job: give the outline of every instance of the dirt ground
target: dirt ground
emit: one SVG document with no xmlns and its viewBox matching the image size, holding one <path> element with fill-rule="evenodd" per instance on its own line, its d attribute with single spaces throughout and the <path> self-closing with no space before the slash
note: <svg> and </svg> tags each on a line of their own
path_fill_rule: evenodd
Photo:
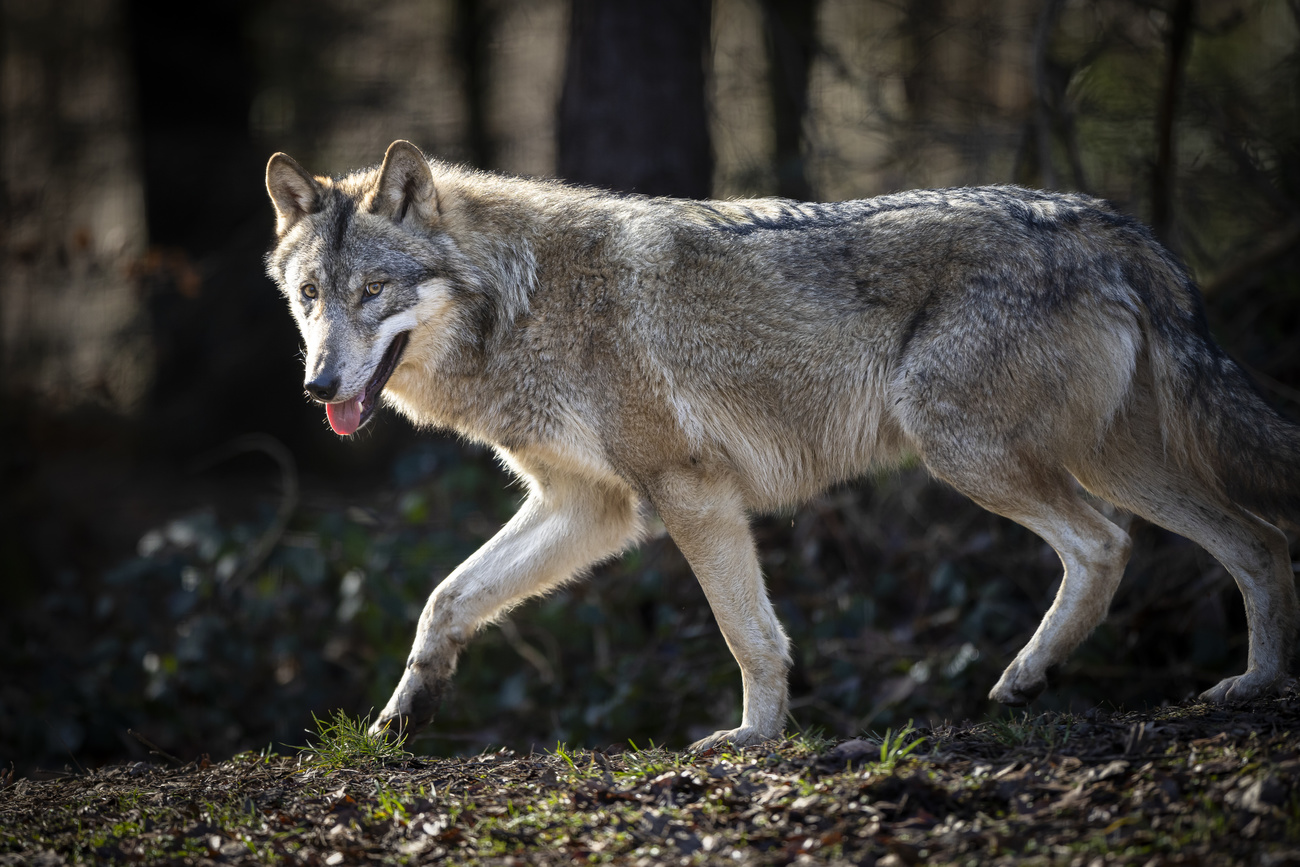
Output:
<svg viewBox="0 0 1300 867">
<path fill-rule="evenodd" d="M 1208 865 L 1300 865 L 1300 698 L 1293 689 L 1283 696 L 1233 708 L 1190 703 L 1143 713 L 1010 714 L 998 719 L 918 731 L 893 731 L 836 743 L 806 732 L 756 748 L 692 756 L 657 749 L 557 750 L 525 756 L 505 750 L 456 759 L 367 754 L 326 742 L 292 755 L 249 752 L 219 763 L 204 758 L 182 765 L 171 757 L 35 779 L 5 779 L 0 795 L 0 865 L 75 863 L 214 864 L 666 864 L 859 864 L 901 867 L 919 864 Z"/>
</svg>

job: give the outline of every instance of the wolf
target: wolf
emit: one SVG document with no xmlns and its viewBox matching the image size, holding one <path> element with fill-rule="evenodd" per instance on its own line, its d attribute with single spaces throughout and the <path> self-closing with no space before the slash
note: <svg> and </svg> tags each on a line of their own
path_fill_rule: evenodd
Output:
<svg viewBox="0 0 1300 867">
<path fill-rule="evenodd" d="M 1130 554 L 1130 537 L 1095 508 L 1085 492 L 1198 542 L 1224 565 L 1244 595 L 1249 634 L 1248 668 L 1202 693 L 1210 702 L 1238 702 L 1269 694 L 1285 682 L 1297 621 L 1297 599 L 1286 535 L 1270 522 L 1300 512 L 1300 428 L 1272 409 L 1209 334 L 1198 290 L 1181 265 L 1138 223 L 1095 198 L 1001 186 L 910 192 L 830 205 L 775 199 L 700 201 L 621 195 L 551 181 L 508 177 L 432 161 L 408 141 L 391 144 L 381 165 L 334 178 L 313 176 L 282 152 L 268 162 L 265 182 L 278 219 L 267 271 L 285 296 L 306 344 L 305 387 L 340 436 L 360 430 L 382 400 L 418 425 L 446 429 L 491 447 L 528 490 L 519 512 L 436 588 L 422 611 L 405 671 L 373 728 L 412 731 L 430 722 L 461 650 L 479 628 L 636 543 L 653 508 L 696 575 L 740 670 L 744 696 L 740 725 L 699 740 L 692 749 L 750 745 L 780 735 L 786 717 L 790 645 L 769 599 L 748 522 L 750 514 L 796 505 L 835 483 L 912 459 L 980 505 L 1029 528 L 1056 551 L 1065 570 L 1058 592 L 1036 631 L 989 692 L 995 701 L 1020 706 L 1044 691 L 1048 674 L 1104 619 Z"/>
</svg>

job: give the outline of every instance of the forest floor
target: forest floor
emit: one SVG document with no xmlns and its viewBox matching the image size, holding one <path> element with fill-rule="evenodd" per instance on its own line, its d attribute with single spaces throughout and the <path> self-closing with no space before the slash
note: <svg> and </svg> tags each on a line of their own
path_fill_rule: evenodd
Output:
<svg viewBox="0 0 1300 867">
<path fill-rule="evenodd" d="M 206 757 L 182 765 L 172 757 L 40 779 L 4 779 L 0 795 L 0 865 L 84 863 L 203 864 L 693 864 L 966 864 L 1300 865 L 1300 695 L 1292 694 L 1230 708 L 1191 703 L 1145 712 L 1015 714 L 979 723 L 914 731 L 909 728 L 837 743 L 804 733 L 755 748 L 693 755 L 649 747 L 595 752 L 563 748 L 522 756 L 506 750 L 453 759 L 415 757 L 399 748 L 367 741 L 345 716 L 321 723 L 318 743 L 288 756 L 269 750 L 215 762 Z"/>
</svg>

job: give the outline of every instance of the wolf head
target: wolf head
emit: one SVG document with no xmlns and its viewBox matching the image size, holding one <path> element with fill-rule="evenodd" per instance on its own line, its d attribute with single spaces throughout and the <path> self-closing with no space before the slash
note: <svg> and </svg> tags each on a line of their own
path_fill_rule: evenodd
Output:
<svg viewBox="0 0 1300 867">
<path fill-rule="evenodd" d="M 340 435 L 352 434 L 368 421 L 388 380 L 403 364 L 411 332 L 421 328 L 448 328 L 457 282 L 463 280 L 462 256 L 442 227 L 440 199 L 428 161 L 415 145 L 400 140 L 389 147 L 382 166 L 335 179 L 314 177 L 284 153 L 274 154 L 267 166 L 266 185 L 277 215 L 277 244 L 267 258 L 267 271 L 286 297 L 306 345 L 305 391 L 325 406 L 330 426 Z"/>
</svg>

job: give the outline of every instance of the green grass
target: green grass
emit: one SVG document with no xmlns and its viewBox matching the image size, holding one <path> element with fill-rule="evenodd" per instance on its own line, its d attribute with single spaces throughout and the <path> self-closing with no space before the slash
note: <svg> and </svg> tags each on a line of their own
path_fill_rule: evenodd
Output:
<svg viewBox="0 0 1300 867">
<path fill-rule="evenodd" d="M 996 742 L 1010 748 L 1026 746 L 1033 743 L 1040 743 L 1050 750 L 1059 749 L 1068 743 L 1077 725 L 1077 720 L 1069 714 L 1047 713 L 1032 717 L 1028 711 L 1023 711 L 1018 715 L 1011 711 L 1004 717 L 995 717 L 985 724 L 986 729 Z"/>
<path fill-rule="evenodd" d="M 394 763 L 411 759 L 414 755 L 405 749 L 406 734 L 388 735 L 371 733 L 369 715 L 354 719 L 342 711 L 336 711 L 331 719 L 322 719 L 311 714 L 317 731 L 307 730 L 308 734 L 315 734 L 316 745 L 298 747 L 299 753 L 311 764 L 332 769 Z"/>
<path fill-rule="evenodd" d="M 880 760 L 873 770 L 888 774 L 893 772 L 899 763 L 928 741 L 925 737 L 914 738 L 916 731 L 913 725 L 914 721 L 910 720 L 896 732 L 890 727 L 883 736 L 874 736 L 880 739 Z"/>
<path fill-rule="evenodd" d="M 798 755 L 817 755 L 823 753 L 837 742 L 828 737 L 822 727 L 815 725 L 801 726 L 791 715 L 788 719 L 790 725 L 794 728 L 794 732 L 788 739 Z"/>
<path fill-rule="evenodd" d="M 293 757 L 267 749 L 218 764 L 96 772 L 29 785 L 0 800 L 0 854 L 56 850 L 71 863 L 178 863 L 221 857 L 242 863 L 325 860 L 342 851 L 346 862 L 496 864 L 513 854 L 535 863 L 730 863 L 736 851 L 749 863 L 779 866 L 807 854 L 814 862 L 879 860 L 896 853 L 903 863 L 991 863 L 998 858 L 1043 865 L 1104 856 L 1136 864 L 1183 853 L 1213 867 L 1255 862 L 1283 851 L 1300 829 L 1300 795 L 1290 793 L 1268 813 L 1252 814 L 1232 804 L 1245 773 L 1289 778 L 1297 751 L 1293 709 L 1279 700 L 1275 713 L 1288 715 L 1272 731 L 1260 721 L 1248 732 L 1224 731 L 1224 711 L 1211 708 L 1185 729 L 1168 720 L 1153 729 L 1148 757 L 1101 777 L 1093 772 L 1113 764 L 1115 739 L 1156 714 L 1099 717 L 1057 749 L 1073 722 L 1066 715 L 1048 714 L 918 732 L 912 723 L 886 730 L 859 763 L 844 767 L 818 731 L 805 731 L 763 746 L 701 755 L 638 747 L 606 755 L 558 743 L 554 749 L 516 757 L 511 751 L 393 764 L 405 755 L 400 746 L 367 735 L 367 722 L 338 714 L 316 722 L 312 745 Z M 1187 760 L 1194 741 L 1197 760 L 1221 762 L 1219 773 L 1198 773 Z M 1160 787 L 1171 780 L 1178 787 L 1169 795 Z M 1176 745 L 1178 760 L 1163 758 Z"/>
<path fill-rule="evenodd" d="M 647 749 L 640 749 L 634 741 L 628 740 L 632 750 L 623 753 L 621 757 L 624 768 L 619 774 L 631 778 L 649 778 L 662 773 L 676 762 L 676 755 L 655 745 L 652 741 Z"/>
</svg>

